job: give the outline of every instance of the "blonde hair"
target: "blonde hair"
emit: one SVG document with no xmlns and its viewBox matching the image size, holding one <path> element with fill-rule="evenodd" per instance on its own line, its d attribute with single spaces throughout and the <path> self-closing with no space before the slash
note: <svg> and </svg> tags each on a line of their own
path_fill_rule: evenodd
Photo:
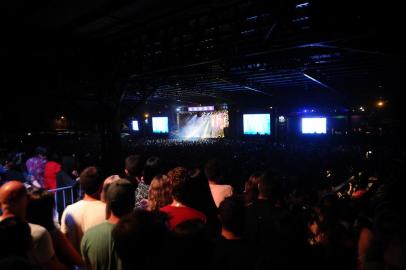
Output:
<svg viewBox="0 0 406 270">
<path fill-rule="evenodd" d="M 160 208 L 170 204 L 172 201 L 172 186 L 170 182 L 168 177 L 165 175 L 156 175 L 151 182 L 149 189 L 148 200 L 148 210 L 153 211 L 158 211 Z"/>
</svg>

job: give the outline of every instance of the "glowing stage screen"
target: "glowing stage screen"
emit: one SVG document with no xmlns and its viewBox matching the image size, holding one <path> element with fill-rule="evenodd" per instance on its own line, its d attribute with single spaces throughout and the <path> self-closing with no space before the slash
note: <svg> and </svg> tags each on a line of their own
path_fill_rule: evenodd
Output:
<svg viewBox="0 0 406 270">
<path fill-rule="evenodd" d="M 139 125 L 137 120 L 133 120 L 132 123 L 132 130 L 135 131 L 139 131 Z"/>
<path fill-rule="evenodd" d="M 302 133 L 305 134 L 326 134 L 327 124 L 327 119 L 322 117 L 317 117 L 319 118 L 302 118 Z"/>
<path fill-rule="evenodd" d="M 153 133 L 168 133 L 169 129 L 168 124 L 168 117 L 152 117 L 152 125 Z"/>
<path fill-rule="evenodd" d="M 243 117 L 243 131 L 245 135 L 270 135 L 271 131 L 270 114 L 244 114 Z"/>
<path fill-rule="evenodd" d="M 222 138 L 225 136 L 224 129 L 228 127 L 229 125 L 228 111 L 223 110 L 223 111 L 204 112 L 192 113 L 185 113 L 177 115 L 179 128 L 176 133 L 176 137 L 184 139 L 194 139 L 217 138 Z"/>
</svg>

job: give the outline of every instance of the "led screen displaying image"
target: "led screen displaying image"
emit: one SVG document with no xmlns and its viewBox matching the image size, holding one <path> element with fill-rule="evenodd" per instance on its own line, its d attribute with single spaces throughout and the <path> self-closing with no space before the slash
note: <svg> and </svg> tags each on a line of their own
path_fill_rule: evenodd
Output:
<svg viewBox="0 0 406 270">
<path fill-rule="evenodd" d="M 168 125 L 168 117 L 152 117 L 152 127 L 153 133 L 168 133 L 169 130 Z"/>
<path fill-rule="evenodd" d="M 243 117 L 243 130 L 244 134 L 249 135 L 270 135 L 271 133 L 271 127 L 270 114 L 244 114 Z"/>
<path fill-rule="evenodd" d="M 316 118 L 302 118 L 302 133 L 305 134 L 326 134 L 327 126 L 327 119 L 323 117 L 320 117 Z"/>
</svg>

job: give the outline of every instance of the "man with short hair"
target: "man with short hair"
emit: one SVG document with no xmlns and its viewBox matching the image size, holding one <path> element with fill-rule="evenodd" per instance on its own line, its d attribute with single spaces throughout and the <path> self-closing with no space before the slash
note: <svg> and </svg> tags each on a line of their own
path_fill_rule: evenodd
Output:
<svg viewBox="0 0 406 270">
<path fill-rule="evenodd" d="M 29 261 L 35 266 L 42 269 L 66 269 L 56 258 L 51 237 L 45 228 L 38 225 L 29 223 L 30 231 L 32 239 L 32 244 L 28 252 Z M 10 181 L 0 187 L 0 207 L 3 213 L 0 218 L 0 222 L 3 222 L 8 219 L 13 218 L 17 218 L 25 221 L 27 203 L 28 197 L 26 188 L 20 181 Z M 24 246 L 24 243 L 20 244 Z"/>
<path fill-rule="evenodd" d="M 220 205 L 220 204 L 224 199 L 233 195 L 233 190 L 232 186 L 228 185 L 224 185 L 220 184 L 220 182 L 224 176 L 223 171 L 222 165 L 218 159 L 212 159 L 207 162 L 205 166 L 205 173 L 207 178 L 209 182 L 209 186 L 214 200 L 217 207 L 217 209 Z"/>
<path fill-rule="evenodd" d="M 252 246 L 252 250 L 255 250 L 257 258 L 258 268 L 263 269 L 293 269 L 298 267 L 298 259 L 301 252 L 302 242 L 303 238 L 301 234 L 300 224 L 290 212 L 284 206 L 283 201 L 283 184 L 281 176 L 276 171 L 268 170 L 260 176 L 258 187 L 259 193 L 257 200 L 247 207 L 246 213 L 245 232 L 245 236 Z"/>
<path fill-rule="evenodd" d="M 122 269 L 121 261 L 116 253 L 115 246 L 112 236 L 112 231 L 115 226 L 123 216 L 129 213 L 133 210 L 135 199 L 134 193 L 135 187 L 132 183 L 125 179 L 119 179 L 109 184 L 105 194 L 109 219 L 104 222 L 90 229 L 85 233 L 81 242 L 81 250 L 87 269 L 100 270 L 113 270 Z"/>
<path fill-rule="evenodd" d="M 137 185 L 139 181 L 140 183 L 142 171 L 142 164 L 141 157 L 138 155 L 129 155 L 125 160 L 125 166 L 124 170 L 125 174 L 125 178 L 131 182 L 135 185 Z"/>
<path fill-rule="evenodd" d="M 160 213 L 138 209 L 123 217 L 115 227 L 112 233 L 118 255 L 122 261 L 123 269 L 127 270 L 138 269 L 146 270 L 151 269 L 175 269 L 172 265 L 173 259 L 170 255 L 172 250 L 169 245 L 171 237 L 167 228 L 165 216 Z"/>
<path fill-rule="evenodd" d="M 75 203 L 70 205 L 64 210 L 61 221 L 61 231 L 66 235 L 78 252 L 80 252 L 80 244 L 84 233 L 92 227 L 102 223 L 106 217 L 106 204 L 99 200 L 100 192 L 103 182 L 99 170 L 95 167 L 87 167 L 80 175 L 79 182 L 84 195 L 83 199 Z"/>
<path fill-rule="evenodd" d="M 214 247 L 213 257 L 210 269 L 228 270 L 235 269 L 235 270 L 239 269 L 244 270 L 253 269 L 252 255 L 247 242 L 242 237 L 245 218 L 245 207 L 243 199 L 235 196 L 227 198 L 221 202 L 219 209 L 219 217 L 222 227 L 221 238 L 216 241 Z"/>
</svg>

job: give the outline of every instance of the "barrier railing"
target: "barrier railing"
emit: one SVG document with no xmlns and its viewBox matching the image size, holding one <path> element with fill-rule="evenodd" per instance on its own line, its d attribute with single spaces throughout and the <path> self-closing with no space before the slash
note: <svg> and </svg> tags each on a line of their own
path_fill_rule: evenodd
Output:
<svg viewBox="0 0 406 270">
<path fill-rule="evenodd" d="M 55 197 L 55 202 L 57 206 L 58 210 L 60 210 L 60 208 L 63 204 L 63 206 L 62 210 L 66 208 L 67 205 L 74 203 L 75 198 L 74 191 L 74 187 L 72 186 L 66 186 L 68 187 L 63 187 L 49 190 L 49 192 L 53 192 Z M 62 205 L 59 204 L 62 202 Z M 62 201 L 61 199 L 62 197 Z"/>
</svg>

